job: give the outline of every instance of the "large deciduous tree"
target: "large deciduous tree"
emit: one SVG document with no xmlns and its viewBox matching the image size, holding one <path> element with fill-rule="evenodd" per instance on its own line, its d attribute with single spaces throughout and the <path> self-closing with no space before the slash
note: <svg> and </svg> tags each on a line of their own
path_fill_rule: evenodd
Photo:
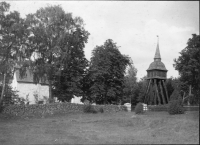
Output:
<svg viewBox="0 0 200 145">
<path fill-rule="evenodd" d="M 73 18 L 71 13 L 65 13 L 63 9 L 59 6 L 50 6 L 43 8 L 39 9 L 36 13 L 27 15 L 26 22 L 29 26 L 29 28 L 33 34 L 29 37 L 29 41 L 31 45 L 33 52 L 32 54 L 36 54 L 34 59 L 33 72 L 34 76 L 34 80 L 39 81 L 43 77 L 47 78 L 49 85 L 49 98 L 51 103 L 53 98 L 52 91 L 53 87 L 59 90 L 63 90 L 62 87 L 73 86 L 72 80 L 74 82 L 80 79 L 76 77 L 79 75 L 79 74 L 75 75 L 77 72 L 82 74 L 82 70 L 86 62 L 83 51 L 84 45 L 87 41 L 89 33 L 84 30 L 84 25 L 82 19 L 78 17 Z M 60 86 L 57 80 L 63 80 L 60 82 L 61 84 L 65 83 L 65 86 Z M 69 88 L 63 88 L 69 90 Z M 56 90 L 54 94 L 57 94 Z M 59 79 L 57 77 L 55 76 L 59 76 Z M 74 76 L 71 78 L 69 77 Z"/>
<path fill-rule="evenodd" d="M 180 77 L 180 81 L 184 82 L 185 83 L 189 86 L 192 86 L 192 93 L 193 93 L 197 103 L 199 101 L 200 91 L 200 36 L 195 34 L 192 34 L 192 38 L 189 38 L 186 48 L 183 49 L 180 53 L 181 56 L 174 60 L 175 64 L 174 65 L 175 69 L 179 71 Z"/>
<path fill-rule="evenodd" d="M 92 100 L 98 104 L 103 104 L 118 103 L 122 100 L 124 84 L 124 78 L 126 66 L 130 64 L 129 57 L 126 56 L 121 54 L 119 50 L 117 45 L 111 39 L 107 39 L 103 46 L 96 46 L 96 48 L 92 51 L 92 55 L 90 65 L 88 77 L 90 80 L 90 89 L 89 87 L 90 96 L 91 100 Z"/>
<path fill-rule="evenodd" d="M 70 101 L 73 97 L 74 95 L 78 96 L 82 96 L 83 94 L 82 88 L 84 84 L 83 79 L 86 74 L 86 68 L 88 65 L 88 61 L 85 57 L 84 52 L 85 43 L 87 42 L 88 36 L 89 33 L 82 28 L 82 30 L 80 29 L 76 31 L 76 38 L 74 38 L 74 35 L 71 35 L 67 41 L 71 43 L 70 52 L 70 59 L 67 59 L 69 60 L 65 62 L 64 68 L 60 71 L 60 75 L 55 76 L 53 94 L 61 101 Z"/>
<path fill-rule="evenodd" d="M 4 76 L 2 78 L 2 88 L 0 102 L 1 103 L 5 95 L 4 96 L 5 88 L 7 85 L 8 81 L 12 78 L 15 66 L 18 65 L 22 65 L 24 59 L 25 60 L 28 56 L 26 44 L 27 42 L 27 36 L 29 35 L 29 31 L 24 23 L 24 21 L 20 16 L 20 15 L 17 11 L 11 12 L 9 10 L 10 6 L 8 3 L 4 2 L 0 2 L 0 76 Z"/>
</svg>

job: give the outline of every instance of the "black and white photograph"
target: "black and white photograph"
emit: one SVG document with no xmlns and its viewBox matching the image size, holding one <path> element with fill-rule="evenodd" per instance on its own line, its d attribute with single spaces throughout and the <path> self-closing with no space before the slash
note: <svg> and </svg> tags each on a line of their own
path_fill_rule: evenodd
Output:
<svg viewBox="0 0 200 145">
<path fill-rule="evenodd" d="M 200 90 L 200 46 L 199 23 L 199 1 L 95 1 L 58 1 L 49 0 L 35 1 L 4 1 L 0 0 L 0 145 L 31 144 L 159 144 L 199 144 L 199 112 Z"/>
</svg>

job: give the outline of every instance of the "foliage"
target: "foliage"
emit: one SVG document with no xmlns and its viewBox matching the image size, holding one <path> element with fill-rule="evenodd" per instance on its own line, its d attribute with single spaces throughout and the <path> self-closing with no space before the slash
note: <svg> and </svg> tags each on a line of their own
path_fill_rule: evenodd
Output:
<svg viewBox="0 0 200 145">
<path fill-rule="evenodd" d="M 85 89 L 87 88 L 86 94 L 88 94 L 87 99 L 95 102 L 98 104 L 117 104 L 122 100 L 124 84 L 124 77 L 126 66 L 131 63 L 130 62 L 128 57 L 121 54 L 116 44 L 111 39 L 107 39 L 103 46 L 96 46 L 96 48 L 92 51 L 92 55 L 87 77 L 89 80 L 85 81 L 87 82 Z"/>
<path fill-rule="evenodd" d="M 193 105 L 197 105 L 199 104 L 195 96 L 193 95 L 195 94 L 189 94 L 189 88 L 187 84 L 183 82 L 180 81 L 180 78 L 172 78 L 170 81 L 170 84 L 169 83 L 169 82 L 166 84 L 170 85 L 170 86 L 173 89 L 170 89 L 174 91 L 171 93 L 170 100 L 182 100 L 182 103 L 186 105 L 186 104 L 189 105 L 187 104 Z M 169 87 L 168 85 L 167 87 Z"/>
<path fill-rule="evenodd" d="M 168 104 L 164 104 L 166 105 L 155 105 L 157 106 L 151 105 L 153 106 L 149 105 L 148 106 L 149 110 L 154 111 L 168 111 Z"/>
<path fill-rule="evenodd" d="M 143 104 L 142 103 L 138 103 L 135 108 L 135 110 L 134 110 L 136 114 L 140 114 L 144 112 L 143 109 Z"/>
<path fill-rule="evenodd" d="M 37 83 L 40 79 L 45 78 L 48 80 L 49 86 L 49 93 L 50 103 L 53 99 L 52 92 L 52 88 L 56 88 L 53 93 L 58 97 L 58 92 L 61 93 L 61 98 L 58 98 L 63 101 L 67 99 L 62 97 L 69 93 L 71 98 L 71 88 L 77 89 L 75 85 L 74 87 L 74 82 L 79 81 L 79 75 L 82 74 L 83 69 L 86 62 L 83 51 L 84 45 L 87 41 L 89 33 L 83 29 L 83 20 L 78 17 L 73 18 L 71 13 L 65 13 L 63 9 L 59 6 L 48 6 L 44 8 L 40 8 L 36 13 L 27 15 L 26 22 L 32 34 L 29 38 L 32 56 L 35 56 L 33 60 L 33 66 L 32 68 L 34 76 L 34 79 Z M 73 76 L 69 81 L 72 74 Z M 74 74 L 79 73 L 76 75 Z"/>
<path fill-rule="evenodd" d="M 128 107 L 124 105 L 120 107 L 124 107 L 121 109 L 126 112 L 128 111 Z M 132 108 L 131 107 L 131 109 L 132 109 Z"/>
<path fill-rule="evenodd" d="M 44 105 L 45 104 L 49 102 L 49 98 L 47 96 L 43 96 Z"/>
<path fill-rule="evenodd" d="M 178 92 L 180 95 L 180 97 L 183 97 L 184 93 L 185 92 L 182 92 L 187 90 L 188 93 L 188 88 L 185 84 L 181 82 L 179 78 L 174 78 L 172 77 L 166 80 L 166 85 L 168 93 L 169 99 L 176 87 L 178 91 Z M 147 87 L 147 85 L 148 85 L 146 80 L 146 76 L 144 77 L 138 82 L 137 81 L 137 86 L 138 86 L 134 92 L 137 92 L 135 93 L 137 97 L 139 102 L 144 102 L 144 98 Z M 149 90 L 148 96 L 146 97 L 153 96 L 155 92 L 154 91 L 151 87 Z M 154 103 L 154 101 L 155 100 L 151 100 L 152 102 L 150 103 Z"/>
<path fill-rule="evenodd" d="M 170 79 L 169 77 L 166 81 L 166 87 L 168 92 L 168 96 L 171 96 L 174 90 L 174 79 L 172 76 Z"/>
<path fill-rule="evenodd" d="M 135 90 L 136 92 L 137 97 L 138 95 L 137 99 L 138 97 L 138 102 L 144 102 L 146 89 L 147 85 L 146 76 L 143 76 L 145 77 L 141 78 L 139 82 L 137 82 L 137 89 Z"/>
<path fill-rule="evenodd" d="M 176 88 L 173 92 L 171 96 L 170 97 L 170 101 L 173 100 L 181 100 L 182 97 L 181 97 L 179 89 Z"/>
<path fill-rule="evenodd" d="M 84 52 L 83 50 L 87 41 L 89 33 L 86 31 L 85 31 L 83 27 L 80 28 L 78 27 L 76 32 L 70 37 L 66 40 L 69 41 L 71 46 L 69 49 L 70 53 L 70 60 L 69 58 L 67 62 L 65 62 L 65 66 L 63 70 L 61 70 L 61 74 L 60 75 L 55 77 L 55 81 L 54 85 L 55 89 L 54 88 L 53 92 L 58 98 L 58 100 L 65 101 L 70 101 L 73 96 L 74 95 L 79 96 L 83 95 L 82 87 L 84 82 L 83 79 L 85 75 L 86 71 L 86 67 L 88 66 L 88 62 L 86 58 L 85 57 Z M 75 33 L 76 35 L 77 40 L 76 38 L 75 40 L 73 36 Z"/>
<path fill-rule="evenodd" d="M 192 92 L 194 95 L 196 102 L 199 102 L 200 90 L 200 56 L 200 36 L 195 34 L 192 34 L 192 38 L 189 38 L 187 45 L 180 53 L 181 56 L 174 60 L 175 64 L 174 65 L 175 69 L 179 71 L 180 77 L 180 81 L 186 84 L 188 87 L 188 89 L 190 84 L 192 87 Z"/>
<path fill-rule="evenodd" d="M 145 76 L 138 81 L 139 82 L 134 82 L 136 83 L 134 87 L 132 96 L 131 101 L 132 105 L 135 105 L 139 102 L 144 102 L 144 99 L 146 98 L 144 98 L 146 90 L 147 85 L 146 76 Z M 126 82 L 125 85 L 124 94 L 125 94 L 127 93 Z M 127 99 L 125 98 L 124 98 L 123 101 Z M 128 92 L 130 92 L 129 90 Z M 126 103 L 125 101 L 124 103 Z"/>
<path fill-rule="evenodd" d="M 102 106 L 99 110 L 100 113 L 103 113 L 104 111 L 103 107 Z"/>
<path fill-rule="evenodd" d="M 90 104 L 86 105 L 84 105 L 83 111 L 86 113 L 97 113 L 97 112 L 94 107 Z"/>
<path fill-rule="evenodd" d="M 84 51 L 83 50 L 85 41 L 81 40 L 82 41 L 74 41 L 74 42 L 70 44 L 75 46 L 74 47 L 70 49 L 71 54 L 71 58 L 67 61 L 63 70 L 62 69 L 60 75 L 55 77 L 55 81 L 54 85 L 53 94 L 58 97 L 58 100 L 63 101 L 67 101 L 69 102 L 73 96 L 74 95 L 79 96 L 83 95 L 82 86 L 83 88 L 84 83 L 83 79 L 85 75 L 86 71 L 85 70 L 88 65 L 88 62 L 84 55 Z M 77 34 L 80 38 L 82 34 L 87 32 L 79 32 L 81 33 Z M 76 44 L 80 43 L 79 44 L 79 45 Z"/>
<path fill-rule="evenodd" d="M 184 100 L 188 102 L 189 100 L 189 104 L 195 105 L 199 105 L 199 102 L 196 101 L 196 99 L 193 94 L 189 94 L 191 95 L 188 95 L 188 98 Z"/>
<path fill-rule="evenodd" d="M 174 93 L 178 94 L 180 95 L 175 95 L 175 98 L 176 96 L 183 97 L 184 95 L 184 93 L 188 93 L 189 92 L 188 87 L 186 84 L 180 81 L 180 78 L 176 78 L 170 77 L 172 78 L 167 79 L 166 84 L 167 89 L 169 98 L 170 100 L 171 96 L 173 97 L 174 95 L 172 96 L 173 92 Z M 177 97 L 176 99 L 178 99 Z"/>
<path fill-rule="evenodd" d="M 17 11 L 11 12 L 9 10 L 11 5 L 5 2 L 0 2 L 0 77 L 3 76 L 3 83 L 0 101 L 1 102 L 3 101 L 4 93 L 6 89 L 6 82 L 8 78 L 12 78 L 16 66 L 21 66 L 23 65 L 23 61 L 29 56 L 27 52 L 28 49 L 26 44 L 27 40 L 27 36 L 29 35 L 29 31 L 27 26 L 24 21 L 20 16 L 20 15 Z"/>
<path fill-rule="evenodd" d="M 173 115 L 176 114 L 183 114 L 185 110 L 184 109 L 182 103 L 182 101 L 180 100 L 173 100 L 169 102 L 168 110 L 169 114 Z"/>
<path fill-rule="evenodd" d="M 125 86 L 123 92 L 124 90 L 124 96 L 122 101 L 124 101 L 121 103 L 126 103 L 131 102 L 132 105 L 136 105 L 138 103 L 137 99 L 138 99 L 136 95 L 135 94 L 137 88 L 136 84 L 137 86 L 137 81 L 136 83 L 137 77 L 136 79 L 137 70 L 134 66 L 133 64 L 131 65 L 129 65 L 127 73 L 124 79 L 124 84 Z"/>
<path fill-rule="evenodd" d="M 4 109 L 5 106 L 4 106 L 2 102 L 0 105 L 0 113 L 2 113 Z"/>
<path fill-rule="evenodd" d="M 18 96 L 14 96 L 13 98 L 12 96 L 12 104 L 16 104 L 25 105 L 26 103 L 26 99 L 23 98 Z"/>
<path fill-rule="evenodd" d="M 15 91 L 11 88 L 13 87 L 9 87 L 11 86 L 7 83 L 6 84 L 4 96 L 4 98 L 2 102 L 2 105 L 5 105 L 16 104 L 16 98 L 20 98 L 19 97 L 17 93 L 17 91 Z M 0 86 L 0 93 L 2 90 L 2 86 Z"/>
<path fill-rule="evenodd" d="M 0 114 L 3 112 L 4 108 L 4 106 L 0 104 Z"/>
<path fill-rule="evenodd" d="M 35 101 L 36 104 L 38 104 L 39 100 L 39 96 L 37 92 L 35 91 L 33 94 Z"/>
<path fill-rule="evenodd" d="M 92 80 L 91 79 L 91 74 L 88 68 L 86 68 L 86 73 L 81 82 L 82 85 L 81 90 L 83 91 L 83 95 L 82 96 L 81 101 L 84 102 L 87 100 L 88 102 L 95 103 L 95 101 L 91 96 L 91 90 L 90 89 Z"/>
</svg>

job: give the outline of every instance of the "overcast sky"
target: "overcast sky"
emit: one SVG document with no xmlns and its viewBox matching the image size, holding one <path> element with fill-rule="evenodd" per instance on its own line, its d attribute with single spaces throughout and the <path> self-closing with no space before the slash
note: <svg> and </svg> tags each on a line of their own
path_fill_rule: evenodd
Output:
<svg viewBox="0 0 200 145">
<path fill-rule="evenodd" d="M 103 45 L 107 39 L 112 39 L 120 47 L 119 49 L 122 54 L 129 55 L 132 59 L 134 64 L 138 71 L 137 76 L 139 79 L 147 74 L 146 70 L 147 70 L 154 57 L 157 43 L 157 39 L 156 35 L 159 35 L 159 44 L 162 61 L 168 70 L 167 77 L 178 77 L 178 72 L 173 67 L 174 59 L 178 57 L 180 51 L 186 47 L 187 40 L 195 33 L 199 35 L 199 1 L 133 1 L 41 1 L 8 1 L 11 5 L 11 11 L 15 10 L 19 11 L 22 17 L 24 17 L 30 13 L 35 13 L 40 7 L 44 7 L 48 5 L 60 5 L 65 11 L 73 14 L 73 16 L 79 16 L 84 19 L 85 28 L 90 34 L 88 42 L 85 48 L 85 55 L 88 60 L 90 60 L 92 50 L 98 45 Z"/>
</svg>

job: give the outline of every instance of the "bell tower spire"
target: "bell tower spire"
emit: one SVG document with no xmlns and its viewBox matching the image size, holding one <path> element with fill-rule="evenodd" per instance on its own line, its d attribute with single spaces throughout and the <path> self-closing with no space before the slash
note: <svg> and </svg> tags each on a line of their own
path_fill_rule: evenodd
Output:
<svg viewBox="0 0 200 145">
<path fill-rule="evenodd" d="M 161 59 L 159 47 L 159 36 L 157 34 L 157 39 L 158 37 L 157 41 L 157 45 L 156 52 L 154 57 L 154 61 L 161 61 Z"/>
<path fill-rule="evenodd" d="M 147 77 L 148 85 L 145 93 L 145 97 L 144 102 L 147 104 L 151 105 L 166 104 L 169 102 L 168 92 L 166 86 L 166 82 L 165 84 L 167 77 L 167 70 L 163 62 L 161 62 L 161 59 L 159 47 L 159 38 L 157 35 L 157 46 L 154 58 L 154 62 L 152 62 L 147 70 Z"/>
</svg>

